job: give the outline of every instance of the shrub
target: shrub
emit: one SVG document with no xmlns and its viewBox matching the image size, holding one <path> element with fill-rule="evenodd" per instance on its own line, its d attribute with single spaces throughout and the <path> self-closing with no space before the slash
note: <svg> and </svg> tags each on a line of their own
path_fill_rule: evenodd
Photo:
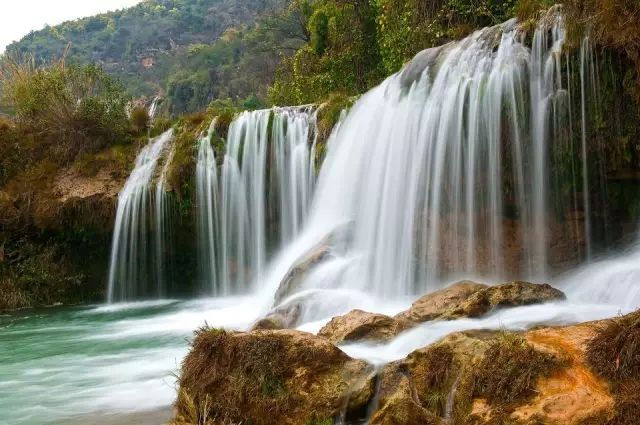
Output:
<svg viewBox="0 0 640 425">
<path fill-rule="evenodd" d="M 32 58 L 20 59 L 10 56 L 4 56 L 0 61 L 0 99 L 2 106 L 13 113 L 18 126 L 24 131 L 35 134 L 44 139 L 42 145 L 46 146 L 46 140 L 55 148 L 50 152 L 67 160 L 72 158 L 80 152 L 93 152 L 102 148 L 109 144 L 126 139 L 129 126 L 125 108 L 130 99 L 121 84 L 111 79 L 101 68 L 94 65 L 80 66 L 65 64 L 64 58 L 51 64 L 38 66 Z"/>
<path fill-rule="evenodd" d="M 131 111 L 130 116 L 130 120 L 133 130 L 138 134 L 140 134 L 148 128 L 150 123 L 150 117 L 147 108 L 140 106 L 135 106 Z"/>
</svg>

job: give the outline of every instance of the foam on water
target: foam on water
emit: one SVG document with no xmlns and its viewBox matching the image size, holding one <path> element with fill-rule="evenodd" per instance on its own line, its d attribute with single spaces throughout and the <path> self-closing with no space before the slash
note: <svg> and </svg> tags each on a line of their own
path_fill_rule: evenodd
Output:
<svg viewBox="0 0 640 425">
<path fill-rule="evenodd" d="M 170 406 L 176 396 L 174 375 L 188 349 L 188 339 L 192 337 L 193 331 L 207 323 L 211 326 L 232 329 L 245 329 L 255 320 L 261 311 L 252 297 L 201 300 L 189 302 L 165 301 L 120 304 L 87 308 L 53 309 L 25 314 L 6 315 L 0 318 L 0 424 L 23 425 L 40 425 L 52 423 L 66 423 L 75 418 L 87 418 L 88 423 L 104 415 L 153 410 Z"/>
</svg>

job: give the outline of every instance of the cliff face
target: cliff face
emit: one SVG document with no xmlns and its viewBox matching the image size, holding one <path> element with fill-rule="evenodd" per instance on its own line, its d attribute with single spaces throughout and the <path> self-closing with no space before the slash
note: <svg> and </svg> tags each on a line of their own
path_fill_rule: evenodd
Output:
<svg viewBox="0 0 640 425">
<path fill-rule="evenodd" d="M 0 310 L 56 304 L 95 301 L 102 299 L 117 196 L 128 174 L 129 163 L 128 158 L 117 161 L 110 160 L 111 151 L 97 153 L 92 159 L 98 163 L 96 170 L 87 169 L 86 158 L 84 163 L 75 162 L 58 168 L 54 165 L 28 167 L 25 171 L 14 176 L 0 190 L 0 288 Z M 134 152 L 132 148 L 125 157 Z"/>
</svg>

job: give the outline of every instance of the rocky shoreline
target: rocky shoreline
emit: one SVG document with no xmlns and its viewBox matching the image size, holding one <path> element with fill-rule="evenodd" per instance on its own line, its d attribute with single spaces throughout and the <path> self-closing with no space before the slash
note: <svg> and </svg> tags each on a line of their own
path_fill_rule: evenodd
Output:
<svg viewBox="0 0 640 425">
<path fill-rule="evenodd" d="M 173 425 L 262 424 L 318 425 L 368 423 L 372 425 L 428 424 L 633 424 L 640 397 L 635 389 L 640 375 L 640 360 L 637 349 L 640 342 L 640 311 L 625 317 L 561 327 L 539 327 L 523 332 L 479 330 L 452 333 L 439 341 L 414 351 L 403 359 L 378 367 L 348 356 L 338 347 L 343 343 L 358 341 L 384 343 L 420 323 L 484 316 L 497 309 L 564 300 L 564 293 L 550 286 L 519 282 L 490 286 L 464 281 L 420 298 L 407 310 L 393 317 L 356 310 L 332 319 L 317 335 L 289 329 L 257 329 L 247 332 L 228 332 L 224 330 L 204 328 L 197 331 L 191 350 L 182 365 L 178 398 L 175 404 Z"/>
</svg>

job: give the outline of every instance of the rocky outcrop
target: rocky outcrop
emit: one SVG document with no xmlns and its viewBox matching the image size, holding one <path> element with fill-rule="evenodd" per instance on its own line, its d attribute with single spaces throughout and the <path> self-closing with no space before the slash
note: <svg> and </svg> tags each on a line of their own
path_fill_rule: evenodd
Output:
<svg viewBox="0 0 640 425">
<path fill-rule="evenodd" d="M 469 281 L 460 281 L 448 287 L 428 294 L 422 297 L 412 304 L 408 310 L 397 315 L 396 318 L 408 320 L 415 323 L 420 323 L 446 317 L 453 310 L 460 307 L 470 296 L 479 291 L 488 287 L 487 285 Z"/>
<path fill-rule="evenodd" d="M 179 396 L 176 405 L 176 423 L 201 424 L 213 419 L 217 423 L 251 423 L 255 425 L 302 425 L 312 423 L 322 423 L 342 415 L 348 418 L 362 415 L 375 390 L 373 368 L 365 362 L 352 359 L 325 339 L 306 333 L 292 330 L 260 331 L 245 333 L 230 333 L 220 330 L 206 329 L 198 332 L 191 351 L 183 361 Z"/>
<path fill-rule="evenodd" d="M 516 281 L 482 289 L 472 294 L 469 298 L 447 312 L 443 314 L 440 318 L 447 319 L 456 319 L 462 317 L 478 317 L 488 313 L 498 308 L 507 307 L 514 307 L 563 300 L 567 297 L 561 291 L 554 288 L 547 284 L 536 284 L 520 281 Z"/>
<path fill-rule="evenodd" d="M 565 294 L 547 284 L 536 284 L 520 281 L 516 281 L 493 286 L 489 286 L 469 281 L 461 281 L 447 288 L 425 295 L 413 304 L 410 309 L 397 315 L 396 318 L 409 320 L 416 323 L 434 320 L 451 320 L 466 317 L 478 317 L 488 313 L 498 308 L 507 307 L 512 307 L 556 301 L 565 299 Z"/>
<path fill-rule="evenodd" d="M 303 309 L 304 297 L 303 299 L 293 300 L 271 311 L 263 318 L 259 320 L 253 325 L 252 330 L 272 330 L 287 329 L 295 327 L 297 324 Z"/>
<path fill-rule="evenodd" d="M 393 338 L 403 331 L 411 327 L 411 323 L 405 320 L 397 320 L 386 315 L 370 313 L 360 310 L 354 310 L 345 315 L 335 317 L 319 331 L 318 335 L 327 339 L 335 344 L 362 340 L 379 341 L 386 341 Z"/>
<path fill-rule="evenodd" d="M 625 317 L 570 326 L 537 328 L 523 333 L 487 330 L 478 330 L 454 333 L 431 345 L 414 351 L 405 358 L 388 364 L 378 371 L 375 384 L 371 365 L 350 358 L 326 339 L 300 332 L 287 330 L 235 333 L 213 330 L 200 331 L 183 365 L 180 394 L 176 405 L 177 417 L 176 424 L 205 424 L 207 418 L 216 418 L 220 423 L 289 424 L 331 423 L 338 416 L 350 423 L 365 412 L 369 412 L 368 423 L 375 425 L 453 424 L 493 425 L 497 424 L 534 425 L 636 424 L 639 401 L 640 364 L 636 352 L 640 333 L 640 312 Z M 377 322 L 391 326 L 394 319 L 355 310 L 321 331 L 330 339 L 346 338 L 345 329 L 359 329 L 349 323 L 364 324 Z M 518 291 L 512 285 L 488 296 L 496 306 L 510 294 L 535 291 L 526 285 L 517 285 Z"/>
<path fill-rule="evenodd" d="M 280 284 L 274 296 L 274 306 L 278 306 L 287 298 L 300 290 L 301 286 L 311 270 L 319 263 L 323 261 L 330 254 L 330 244 L 329 246 L 330 236 L 320 242 L 311 250 L 295 262 L 291 267 Z"/>
<path fill-rule="evenodd" d="M 616 406 L 607 381 L 595 375 L 587 363 L 585 354 L 590 343 L 601 327 L 601 323 L 589 323 L 569 327 L 536 329 L 522 334 L 491 331 L 477 331 L 452 334 L 435 344 L 413 352 L 403 360 L 387 365 L 380 374 L 378 401 L 371 423 L 379 424 L 418 423 L 423 422 L 400 422 L 395 419 L 410 412 L 421 412 L 424 423 L 452 423 L 486 425 L 501 423 L 520 424 L 572 425 L 610 423 L 605 419 L 612 416 Z"/>
<path fill-rule="evenodd" d="M 425 295 L 412 304 L 409 309 L 393 317 L 358 310 L 354 310 L 345 315 L 335 317 L 321 329 L 318 335 L 328 339 L 335 344 L 366 340 L 377 342 L 387 341 L 395 337 L 400 333 L 421 323 L 434 320 L 453 320 L 464 317 L 479 317 L 498 308 L 533 304 L 564 299 L 564 293 L 548 285 L 541 285 L 517 281 L 490 287 L 486 285 L 470 281 L 461 281 L 441 290 Z M 296 324 L 303 306 L 300 302 L 278 308 L 257 324 L 257 328 L 268 329 L 278 329 L 288 327 Z"/>
</svg>

